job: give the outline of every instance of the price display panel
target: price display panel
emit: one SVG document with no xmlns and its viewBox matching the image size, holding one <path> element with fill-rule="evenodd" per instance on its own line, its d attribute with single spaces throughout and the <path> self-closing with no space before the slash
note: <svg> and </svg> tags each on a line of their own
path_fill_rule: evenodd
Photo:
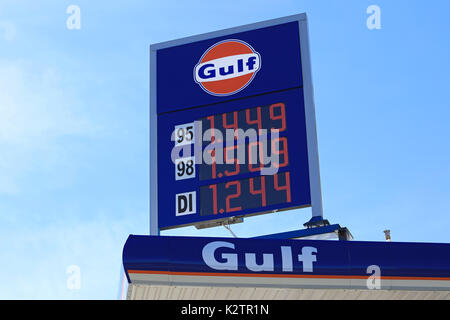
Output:
<svg viewBox="0 0 450 320">
<path fill-rule="evenodd" d="M 151 140 L 150 196 L 153 221 L 157 221 L 158 230 L 203 223 L 213 220 L 235 217 L 243 217 L 295 208 L 312 206 L 311 187 L 311 148 L 311 135 L 315 133 L 307 123 L 312 119 L 308 114 L 307 96 L 311 92 L 305 91 L 302 67 L 305 63 L 301 56 L 300 35 L 303 16 L 295 16 L 266 24 L 257 24 L 252 27 L 233 29 L 154 46 L 151 52 L 151 67 L 157 70 L 151 77 L 155 84 L 150 91 L 156 93 L 151 99 L 156 116 L 151 114 Z"/>
</svg>

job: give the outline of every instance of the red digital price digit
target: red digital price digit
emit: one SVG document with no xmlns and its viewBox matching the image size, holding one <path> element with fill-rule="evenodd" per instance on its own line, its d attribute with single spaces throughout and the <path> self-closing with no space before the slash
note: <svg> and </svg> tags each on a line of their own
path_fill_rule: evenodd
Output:
<svg viewBox="0 0 450 320">
<path fill-rule="evenodd" d="M 232 208 L 230 205 L 230 200 L 236 198 L 238 198 L 241 194 L 241 185 L 240 181 L 232 181 L 225 184 L 225 188 L 227 189 L 231 186 L 235 185 L 236 187 L 236 193 L 229 195 L 226 198 L 226 210 L 227 214 L 229 212 L 239 211 L 242 210 L 242 207 L 240 206 Z"/>
<path fill-rule="evenodd" d="M 256 178 L 250 178 L 250 193 L 253 195 L 261 195 L 261 202 L 262 206 L 266 206 L 266 198 L 265 181 L 265 177 L 261 175 L 260 180 L 261 188 L 258 190 L 254 188 L 254 179 Z"/>
<path fill-rule="evenodd" d="M 208 150 L 207 153 L 208 151 L 211 155 L 212 160 L 211 167 L 212 172 L 211 176 L 212 174 L 212 179 L 215 179 L 216 177 L 216 160 L 215 151 L 214 149 L 212 150 Z"/>
<path fill-rule="evenodd" d="M 213 194 L 213 213 L 215 216 L 218 212 L 217 205 L 217 185 L 209 185 L 209 189 L 211 189 Z"/>
<path fill-rule="evenodd" d="M 258 134 L 262 128 L 261 115 L 261 107 L 257 107 L 256 110 L 257 115 L 256 120 L 252 120 L 250 116 L 250 113 L 251 109 L 247 109 L 246 112 L 246 121 L 248 125 L 250 125 L 257 124 L 258 128 Z"/>
<path fill-rule="evenodd" d="M 227 121 L 227 114 L 222 114 L 223 127 L 226 129 L 234 129 L 236 132 L 238 129 L 238 124 L 237 115 L 237 111 L 234 111 L 233 114 L 233 122 L 232 124 L 228 124 Z M 234 138 L 237 139 L 237 137 Z"/>
<path fill-rule="evenodd" d="M 212 116 L 208 116 L 207 118 L 210 122 L 211 141 L 213 143 L 215 140 L 214 132 L 215 128 L 214 123 L 215 119 L 214 115 L 210 115 Z"/>
<path fill-rule="evenodd" d="M 285 104 L 284 106 L 284 103 L 278 103 L 270 106 L 270 119 L 273 120 L 281 120 L 281 127 L 277 128 L 271 128 L 274 129 L 278 129 L 280 133 L 286 129 Z M 280 110 L 280 114 L 279 115 L 275 115 L 275 110 L 278 109 Z"/>
<path fill-rule="evenodd" d="M 240 170 L 240 165 L 237 158 L 234 155 L 234 150 L 238 150 L 238 146 L 236 144 L 235 146 L 231 146 L 227 147 L 224 148 L 224 159 L 226 164 L 228 164 L 228 157 L 229 151 L 233 151 L 233 157 L 235 166 L 235 170 L 234 171 L 230 171 L 226 170 L 224 172 L 226 176 L 231 176 L 239 174 Z"/>
<path fill-rule="evenodd" d="M 262 170 L 260 169 L 264 167 L 264 165 L 262 157 L 262 153 L 261 142 L 260 141 L 256 142 L 253 142 L 249 143 L 248 148 L 248 157 L 249 161 L 248 166 L 250 172 L 256 172 Z M 252 154 L 253 155 L 252 149 L 255 145 L 257 148 L 257 158 L 259 158 L 259 164 L 260 162 L 259 167 L 253 167 L 254 162 L 253 158 Z M 256 162 L 257 164 L 258 162 L 258 161 Z"/>
<path fill-rule="evenodd" d="M 273 163 L 274 167 L 281 168 L 279 167 L 284 167 L 288 165 L 288 153 L 287 140 L 286 136 L 281 138 L 273 139 L 271 144 L 272 148 L 272 153 L 278 154 L 283 156 L 283 162 L 281 163 Z M 280 149 L 280 145 L 281 141 L 283 145 L 283 147 L 284 148 Z"/>
<path fill-rule="evenodd" d="M 290 174 L 289 172 L 285 172 L 285 177 L 286 183 L 284 186 L 280 186 L 279 183 L 278 178 L 279 174 L 274 175 L 274 186 L 275 190 L 280 191 L 286 191 L 286 198 L 288 203 L 291 202 L 291 197 L 290 178 Z"/>
</svg>

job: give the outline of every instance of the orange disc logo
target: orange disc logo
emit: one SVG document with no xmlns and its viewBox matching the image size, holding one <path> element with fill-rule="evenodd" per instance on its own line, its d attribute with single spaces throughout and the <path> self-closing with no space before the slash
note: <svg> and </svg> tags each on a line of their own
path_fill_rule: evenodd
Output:
<svg viewBox="0 0 450 320">
<path fill-rule="evenodd" d="M 219 96 L 226 96 L 234 94 L 242 90 L 250 84 L 261 67 L 261 56 L 249 44 L 241 40 L 229 39 L 217 43 L 210 47 L 202 56 L 194 69 L 194 79 L 204 91 L 212 95 Z"/>
</svg>

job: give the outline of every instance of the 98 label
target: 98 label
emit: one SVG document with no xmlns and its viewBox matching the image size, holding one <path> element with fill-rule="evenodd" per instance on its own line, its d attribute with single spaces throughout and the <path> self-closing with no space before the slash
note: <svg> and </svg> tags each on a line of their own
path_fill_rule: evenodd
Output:
<svg viewBox="0 0 450 320">
<path fill-rule="evenodd" d="M 195 164 L 194 157 L 186 157 L 184 158 L 176 159 L 175 162 L 175 180 L 182 180 L 186 179 L 195 178 Z"/>
</svg>

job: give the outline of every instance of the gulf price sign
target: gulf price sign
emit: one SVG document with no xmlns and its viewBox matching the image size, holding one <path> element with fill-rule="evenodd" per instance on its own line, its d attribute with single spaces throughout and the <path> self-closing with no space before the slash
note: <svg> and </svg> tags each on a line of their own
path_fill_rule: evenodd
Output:
<svg viewBox="0 0 450 320">
<path fill-rule="evenodd" d="M 301 14 L 152 45 L 150 49 L 150 232 L 155 235 L 161 230 L 190 225 L 202 226 L 219 221 L 296 208 L 312 207 L 313 216 L 322 216 L 322 209 L 312 83 L 310 65 L 306 14 Z"/>
</svg>

